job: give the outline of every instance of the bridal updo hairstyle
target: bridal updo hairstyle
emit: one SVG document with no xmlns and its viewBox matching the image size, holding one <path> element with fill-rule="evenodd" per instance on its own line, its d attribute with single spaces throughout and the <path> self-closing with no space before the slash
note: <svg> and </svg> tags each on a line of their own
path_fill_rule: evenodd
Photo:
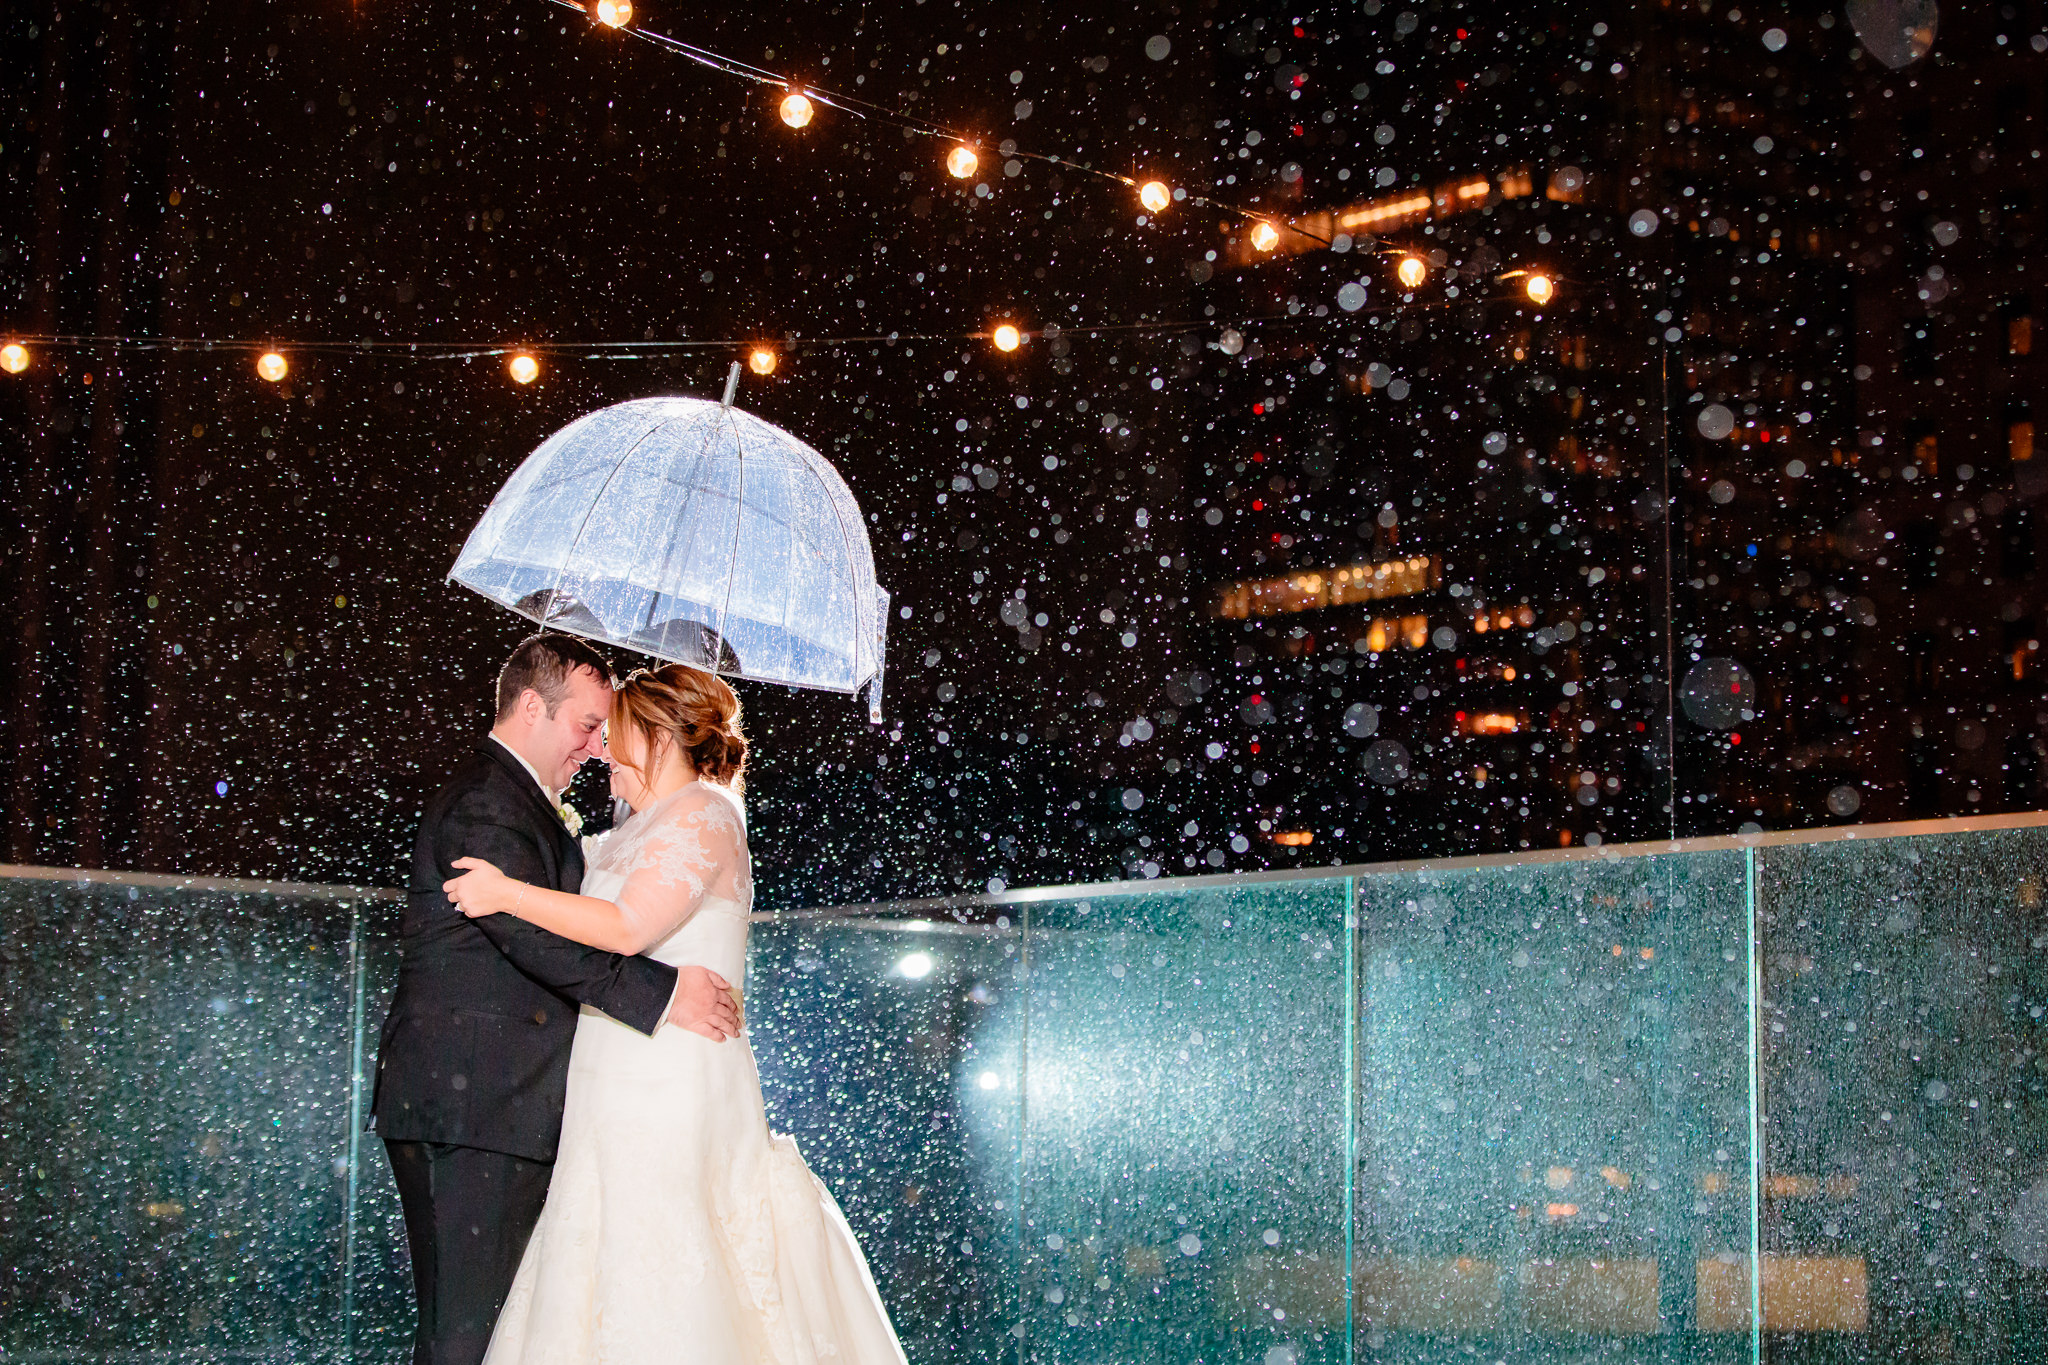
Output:
<svg viewBox="0 0 2048 1365">
<path fill-rule="evenodd" d="M 620 686 L 613 701 L 613 721 L 629 724 L 651 747 L 657 734 L 665 734 L 686 754 L 702 779 L 740 791 L 749 748 L 742 726 L 741 703 L 731 687 L 715 674 L 673 662 L 654 669 L 635 670 Z"/>
</svg>

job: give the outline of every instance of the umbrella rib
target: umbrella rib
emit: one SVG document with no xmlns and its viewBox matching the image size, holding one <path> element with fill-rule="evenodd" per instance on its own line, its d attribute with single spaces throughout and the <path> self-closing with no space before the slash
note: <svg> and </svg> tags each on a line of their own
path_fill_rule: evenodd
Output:
<svg viewBox="0 0 2048 1365">
<path fill-rule="evenodd" d="M 664 556 L 660 573 L 655 576 L 656 585 L 670 582 L 668 570 L 673 561 L 676 546 L 672 531 L 685 498 L 679 497 L 676 503 L 676 512 L 671 516 L 670 533 L 663 536 Z M 716 435 L 716 418 L 705 426 L 707 434 L 702 438 L 697 454 L 697 471 L 701 471 L 705 461 L 705 455 Z M 701 483 L 686 484 L 675 477 L 672 471 L 663 473 L 663 482 L 680 490 L 701 491 Z M 645 626 L 651 635 L 654 622 L 654 610 L 665 590 L 658 587 L 649 602 Z"/>
<path fill-rule="evenodd" d="M 853 588 L 857 616 L 865 616 L 864 609 L 872 606 L 872 598 L 865 602 L 861 600 L 861 585 L 856 572 L 858 567 L 852 537 L 846 526 L 842 508 L 837 497 L 832 496 L 833 491 L 814 466 L 806 461 L 806 471 L 825 494 L 827 503 L 833 510 L 834 520 L 839 529 L 849 571 L 854 574 Z M 864 678 L 860 676 L 861 658 L 861 642 L 870 624 L 867 620 L 857 620 L 855 629 L 852 664 L 854 674 L 852 691 L 857 692 Z M 870 548 L 869 559 L 869 580 L 873 582 L 872 553 Z M 865 528 L 856 526 L 861 534 L 865 540 Z"/>
<path fill-rule="evenodd" d="M 735 457 L 737 489 L 734 502 L 734 535 L 728 561 L 726 580 L 719 605 L 719 617 L 717 625 L 717 639 L 712 652 L 712 673 L 723 672 L 720 666 L 726 647 L 726 624 L 730 611 L 730 599 L 745 508 L 746 468 L 744 449 L 737 422 L 728 406 L 721 415 L 732 428 Z"/>
<path fill-rule="evenodd" d="M 628 462 L 665 422 L 657 422 L 643 433 L 607 473 L 604 482 L 593 496 L 580 522 L 576 533 L 557 568 L 554 582 L 550 589 L 548 602 L 542 607 L 544 613 L 559 600 L 561 583 L 569 562 L 574 558 L 592 516 L 613 481 Z M 545 629 L 548 623 L 544 618 L 540 623 Z"/>
</svg>

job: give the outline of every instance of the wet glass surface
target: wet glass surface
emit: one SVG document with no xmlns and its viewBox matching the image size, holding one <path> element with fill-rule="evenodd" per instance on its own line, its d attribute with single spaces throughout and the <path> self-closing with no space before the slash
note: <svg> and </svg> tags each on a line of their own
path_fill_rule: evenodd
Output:
<svg viewBox="0 0 2048 1365">
<path fill-rule="evenodd" d="M 2048 1108 L 2041 1033 L 2048 1008 L 2048 825 L 1889 831 L 1891 837 L 1619 849 L 1488 865 L 1365 867 L 1337 877 L 1078 888 L 1063 894 L 789 916 L 756 925 L 747 1008 L 773 1126 L 792 1133 L 860 1236 L 912 1360 L 1435 1361 L 2031 1360 L 2048 1347 Z M 390 901 L 360 896 L 13 877 L 0 1020 L 5 1056 L 0 1224 L 9 1359 L 405 1359 L 412 1322 L 407 1258 L 380 1143 L 349 1140 L 353 1059 L 369 1064 L 392 966 Z"/>
</svg>

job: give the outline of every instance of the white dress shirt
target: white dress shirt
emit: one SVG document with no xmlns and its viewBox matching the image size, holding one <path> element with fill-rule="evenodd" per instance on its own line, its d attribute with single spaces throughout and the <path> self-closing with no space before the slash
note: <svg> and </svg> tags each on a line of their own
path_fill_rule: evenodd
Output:
<svg viewBox="0 0 2048 1365">
<path fill-rule="evenodd" d="M 493 732 L 489 737 L 515 759 L 548 798 L 551 805 L 559 805 L 558 792 L 549 789 L 541 779 L 534 765 Z"/>
</svg>

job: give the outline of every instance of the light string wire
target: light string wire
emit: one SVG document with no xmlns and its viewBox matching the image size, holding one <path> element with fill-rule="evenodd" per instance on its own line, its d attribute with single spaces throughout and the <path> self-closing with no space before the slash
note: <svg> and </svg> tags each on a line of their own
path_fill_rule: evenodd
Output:
<svg viewBox="0 0 2048 1365">
<path fill-rule="evenodd" d="M 1160 335 L 1318 320 L 1291 313 L 1250 316 L 1228 321 L 1216 319 L 1062 326 L 1054 322 L 1030 331 L 1011 325 L 961 333 L 881 333 L 815 338 L 789 333 L 778 343 L 760 337 L 665 341 L 434 341 L 378 339 L 257 340 L 135 335 L 37 334 L 8 333 L 7 352 L 19 353 L 24 344 L 53 349 L 109 349 L 137 351 L 268 353 L 280 346 L 299 352 L 334 354 L 406 353 L 434 361 L 505 357 L 574 356 L 592 360 L 634 360 L 664 354 L 774 347 L 779 351 L 825 350 L 844 346 L 995 339 L 1007 351 L 1022 337 L 1092 336 L 1107 333 Z M 818 101 L 862 119 L 888 123 L 910 133 L 971 148 L 979 144 L 975 137 L 895 109 L 794 79 L 645 27 L 612 24 L 595 16 L 576 0 L 543 0 L 683 57 L 709 70 Z M 1249 222 L 1280 226 L 1328 249 L 1332 241 L 1282 218 L 1181 189 L 1188 204 L 1230 212 Z M 1135 178 L 1014 145 L 1010 154 L 1130 187 L 1140 184 Z M 1448 308 L 1450 300 L 1416 300 L 1413 289 L 1382 306 L 1397 315 Z M 1354 239 L 1362 255 L 1406 256 L 1415 254 L 1370 235 Z M 8 370 L 24 368 L 25 355 L 0 356 Z M 1504 282 L 1535 272 L 1520 268 L 1495 277 Z M 1575 282 L 1552 274 L 1543 280 L 1547 288 Z M 1499 296 L 1466 303 L 1507 301 Z M 1007 342 L 997 335 L 1006 329 L 1013 334 Z M 1539 307 L 1549 301 L 1548 292 L 1536 301 Z"/>
<path fill-rule="evenodd" d="M 971 148 L 981 145 L 979 138 L 900 110 L 804 82 L 634 24 L 614 25 L 598 18 L 578 0 L 543 0 L 549 4 L 576 12 L 591 21 L 640 39 L 718 73 L 799 95 L 860 118 L 896 127 L 912 134 Z M 1329 248 L 1331 241 L 1281 216 L 1255 210 L 1179 186 L 1189 206 L 1227 212 L 1247 222 L 1264 223 Z M 1131 176 L 1109 171 L 1053 154 L 1013 146 L 1010 157 L 1032 160 L 1136 189 L 1142 182 Z"/>
<path fill-rule="evenodd" d="M 786 354 L 861 346 L 989 340 L 993 329 L 968 332 L 897 332 L 815 337 L 792 334 L 777 341 L 757 337 L 686 340 L 657 340 L 493 342 L 378 339 L 306 340 L 169 337 L 129 334 L 56 334 L 6 333 L 10 341 L 50 350 L 106 349 L 139 352 L 258 354 L 274 350 L 332 355 L 405 355 L 427 360 L 462 360 L 508 357 L 524 354 L 600 360 L 634 360 L 694 352 L 731 352 L 769 345 Z M 1211 318 L 1109 323 L 1048 324 L 1020 334 L 1049 340 L 1094 338 L 1106 334 L 1157 336 L 1360 321 L 1353 312 L 1334 312 L 1321 316 L 1306 311 L 1225 318 Z M 1436 311 L 1478 303 L 1524 304 L 1510 294 L 1487 298 L 1389 300 L 1379 310 L 1394 315 Z"/>
</svg>

